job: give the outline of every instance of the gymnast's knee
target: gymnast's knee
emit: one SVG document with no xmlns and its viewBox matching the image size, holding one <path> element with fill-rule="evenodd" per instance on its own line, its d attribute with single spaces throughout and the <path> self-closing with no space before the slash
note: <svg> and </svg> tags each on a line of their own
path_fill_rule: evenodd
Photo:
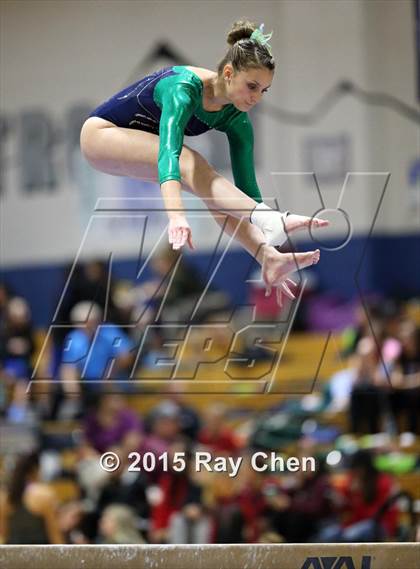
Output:
<svg viewBox="0 0 420 569">
<path fill-rule="evenodd" d="M 83 156 L 90 162 L 94 160 L 96 156 L 96 149 L 101 131 L 106 128 L 115 126 L 113 124 L 98 117 L 89 117 L 83 124 L 80 134 L 80 146 Z"/>
<path fill-rule="evenodd" d="M 81 130 L 80 135 L 80 148 L 82 153 L 84 157 L 88 160 L 91 153 L 91 149 L 92 141 L 95 135 L 95 130 L 97 130 L 97 126 L 96 126 L 94 121 L 92 121 L 92 117 L 89 117 L 84 123 Z"/>
</svg>

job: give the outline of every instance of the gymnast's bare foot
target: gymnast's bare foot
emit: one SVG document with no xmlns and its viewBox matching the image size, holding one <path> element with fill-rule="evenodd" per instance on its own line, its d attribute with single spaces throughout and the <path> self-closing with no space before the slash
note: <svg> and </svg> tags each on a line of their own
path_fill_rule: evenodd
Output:
<svg viewBox="0 0 420 569">
<path fill-rule="evenodd" d="M 271 287 L 280 287 L 282 283 L 287 282 L 291 274 L 298 270 L 318 263 L 320 257 L 320 253 L 319 249 L 303 253 L 280 253 L 275 249 L 271 247 L 265 247 L 262 265 L 262 276 L 267 288 L 267 294 L 271 294 Z"/>
<path fill-rule="evenodd" d="M 284 221 L 285 227 L 287 233 L 291 233 L 298 230 L 311 227 L 312 229 L 316 229 L 326 227 L 329 225 L 329 221 L 314 217 L 310 217 L 299 215 L 294 214 L 290 214 L 286 216 Z"/>
</svg>

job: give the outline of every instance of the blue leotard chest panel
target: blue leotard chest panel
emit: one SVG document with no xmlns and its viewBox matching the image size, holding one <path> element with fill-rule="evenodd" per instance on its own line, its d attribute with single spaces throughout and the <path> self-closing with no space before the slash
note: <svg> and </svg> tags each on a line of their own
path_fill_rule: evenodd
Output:
<svg viewBox="0 0 420 569">
<path fill-rule="evenodd" d="M 159 70 L 122 90 L 102 104 L 97 107 L 89 116 L 94 116 L 103 118 L 110 121 L 117 126 L 151 132 L 155 134 L 159 134 L 159 123 L 161 115 L 161 110 L 154 100 L 154 91 L 157 84 L 162 78 L 177 74 L 173 67 L 168 67 Z M 211 129 L 208 125 L 201 121 L 194 114 L 188 122 L 185 129 L 185 134 L 191 136 L 197 136 Z"/>
</svg>

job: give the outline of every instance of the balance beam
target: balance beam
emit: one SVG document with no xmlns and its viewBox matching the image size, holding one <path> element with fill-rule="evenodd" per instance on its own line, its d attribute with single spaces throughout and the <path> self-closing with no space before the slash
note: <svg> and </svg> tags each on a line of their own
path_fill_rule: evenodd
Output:
<svg viewBox="0 0 420 569">
<path fill-rule="evenodd" d="M 64 545 L 4 546 L 0 547 L 0 566 L 4 569 L 81 569 L 264 569 L 420 569 L 420 543 L 375 543 L 373 544 L 285 544 L 191 545 L 133 545 L 125 546 L 103 545 Z"/>
</svg>

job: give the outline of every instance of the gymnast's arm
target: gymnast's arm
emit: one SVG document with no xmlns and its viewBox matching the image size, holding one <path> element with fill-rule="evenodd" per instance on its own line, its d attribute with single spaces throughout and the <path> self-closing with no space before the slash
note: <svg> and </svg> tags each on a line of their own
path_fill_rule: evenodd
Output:
<svg viewBox="0 0 420 569">
<path fill-rule="evenodd" d="M 240 113 L 232 119 L 225 130 L 228 137 L 233 175 L 236 186 L 253 199 L 258 202 L 262 202 L 262 196 L 255 176 L 254 159 L 254 140 L 252 124 L 246 113 Z"/>
<path fill-rule="evenodd" d="M 169 241 L 176 250 L 188 240 L 190 247 L 192 247 L 190 228 L 186 219 L 181 196 L 181 177 L 179 163 L 179 158 L 182 150 L 185 127 L 194 110 L 195 102 L 194 96 L 187 84 L 181 83 L 162 93 L 160 99 L 162 110 L 159 129 L 159 144 L 158 171 L 162 194 L 169 219 Z"/>
</svg>

